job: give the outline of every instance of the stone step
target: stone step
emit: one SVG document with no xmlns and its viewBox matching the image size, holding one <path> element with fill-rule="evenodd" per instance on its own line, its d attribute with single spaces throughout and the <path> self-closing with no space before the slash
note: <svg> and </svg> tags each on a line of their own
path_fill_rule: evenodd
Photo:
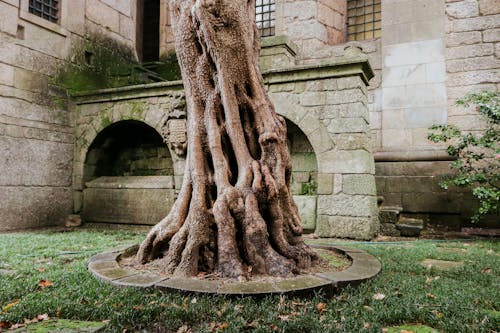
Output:
<svg viewBox="0 0 500 333">
<path fill-rule="evenodd" d="M 422 219 L 403 217 L 399 218 L 399 219 L 396 224 L 396 228 L 400 231 L 400 235 L 402 236 L 409 237 L 418 237 L 423 229 L 424 227 L 424 222 Z"/>
<path fill-rule="evenodd" d="M 380 223 L 390 223 L 394 224 L 397 223 L 400 214 L 403 209 L 402 207 L 396 206 L 381 206 L 379 209 L 379 217 Z"/>
</svg>

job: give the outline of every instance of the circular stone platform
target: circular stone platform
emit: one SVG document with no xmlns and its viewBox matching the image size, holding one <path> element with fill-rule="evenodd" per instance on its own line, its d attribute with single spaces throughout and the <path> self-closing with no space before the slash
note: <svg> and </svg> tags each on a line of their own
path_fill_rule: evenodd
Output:
<svg viewBox="0 0 500 333">
<path fill-rule="evenodd" d="M 375 257 L 363 251 L 346 247 L 312 246 L 314 248 L 336 251 L 348 257 L 352 262 L 351 266 L 341 271 L 329 272 L 322 272 L 288 278 L 280 278 L 263 281 L 230 281 L 204 280 L 196 278 L 186 278 L 168 277 L 155 273 L 128 267 L 122 267 L 119 263 L 120 255 L 131 256 L 137 251 L 138 245 L 123 249 L 119 249 L 95 255 L 89 261 L 88 269 L 96 277 L 114 285 L 123 287 L 156 288 L 175 292 L 214 294 L 233 296 L 254 296 L 274 294 L 308 294 L 314 291 L 322 290 L 328 294 L 332 294 L 341 288 L 350 285 L 356 285 L 377 275 L 381 269 L 381 264 Z"/>
</svg>

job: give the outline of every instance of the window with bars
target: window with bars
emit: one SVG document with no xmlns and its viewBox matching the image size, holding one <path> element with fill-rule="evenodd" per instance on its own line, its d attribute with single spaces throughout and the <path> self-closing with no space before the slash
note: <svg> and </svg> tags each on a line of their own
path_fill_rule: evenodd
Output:
<svg viewBox="0 0 500 333">
<path fill-rule="evenodd" d="M 366 40 L 378 38 L 381 36 L 381 0 L 347 0 L 347 37 L 348 41 L 353 41 Z"/>
<path fill-rule="evenodd" d="M 59 19 L 59 0 L 29 0 L 29 11 L 30 13 L 38 16 L 51 22 L 58 23 Z"/>
<path fill-rule="evenodd" d="M 261 37 L 272 36 L 275 34 L 275 24 L 276 0 L 256 0 L 256 20 L 257 26 L 260 32 Z"/>
</svg>

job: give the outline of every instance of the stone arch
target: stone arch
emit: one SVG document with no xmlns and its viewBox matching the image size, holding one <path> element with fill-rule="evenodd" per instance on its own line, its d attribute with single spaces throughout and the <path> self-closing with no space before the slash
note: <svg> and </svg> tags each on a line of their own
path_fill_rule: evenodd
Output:
<svg viewBox="0 0 500 333">
<path fill-rule="evenodd" d="M 324 163 L 321 163 L 319 156 L 323 153 L 330 151 L 334 148 L 334 143 L 323 123 L 316 117 L 312 115 L 306 110 L 304 108 L 300 108 L 293 105 L 283 105 L 284 101 L 281 101 L 280 108 L 276 111 L 288 121 L 292 123 L 300 129 L 305 135 L 309 141 L 313 149 L 316 156 L 316 162 L 318 166 L 318 173 L 329 173 L 323 169 Z"/>
<path fill-rule="evenodd" d="M 94 178 L 105 176 L 128 176 L 173 175 L 173 162 L 170 152 L 161 135 L 152 127 L 141 121 L 135 120 L 121 120 L 108 126 L 98 133 L 88 148 L 84 162 L 83 179 L 84 183 Z"/>
</svg>

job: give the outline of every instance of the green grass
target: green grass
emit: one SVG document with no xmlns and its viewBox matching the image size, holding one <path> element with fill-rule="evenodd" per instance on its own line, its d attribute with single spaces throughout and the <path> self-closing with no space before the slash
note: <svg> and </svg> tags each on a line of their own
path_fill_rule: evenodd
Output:
<svg viewBox="0 0 500 333">
<path fill-rule="evenodd" d="M 15 323 L 46 313 L 53 318 L 98 321 L 109 321 L 107 332 L 122 332 L 125 328 L 132 332 L 151 332 L 160 327 L 169 332 L 175 332 L 181 327 L 185 326 L 195 332 L 223 331 L 228 332 L 381 332 L 383 327 L 410 324 L 424 324 L 442 332 L 495 332 L 500 326 L 500 243 L 483 241 L 467 243 L 459 242 L 418 242 L 399 244 L 353 244 L 382 260 L 383 270 L 378 277 L 356 288 L 347 288 L 331 299 L 319 294 L 309 298 L 267 297 L 258 300 L 249 298 L 229 299 L 223 297 L 189 296 L 165 293 L 160 291 L 113 287 L 92 277 L 86 268 L 88 258 L 92 255 L 120 245 L 139 243 L 145 234 L 116 231 L 83 230 L 62 233 L 30 233 L 0 234 L 0 277 L 0 321 Z M 449 271 L 423 268 L 419 262 L 426 258 L 463 261 L 464 265 Z M 54 285 L 43 288 L 39 286 L 41 280 L 50 281 Z M 376 293 L 385 296 L 377 301 Z"/>
</svg>

